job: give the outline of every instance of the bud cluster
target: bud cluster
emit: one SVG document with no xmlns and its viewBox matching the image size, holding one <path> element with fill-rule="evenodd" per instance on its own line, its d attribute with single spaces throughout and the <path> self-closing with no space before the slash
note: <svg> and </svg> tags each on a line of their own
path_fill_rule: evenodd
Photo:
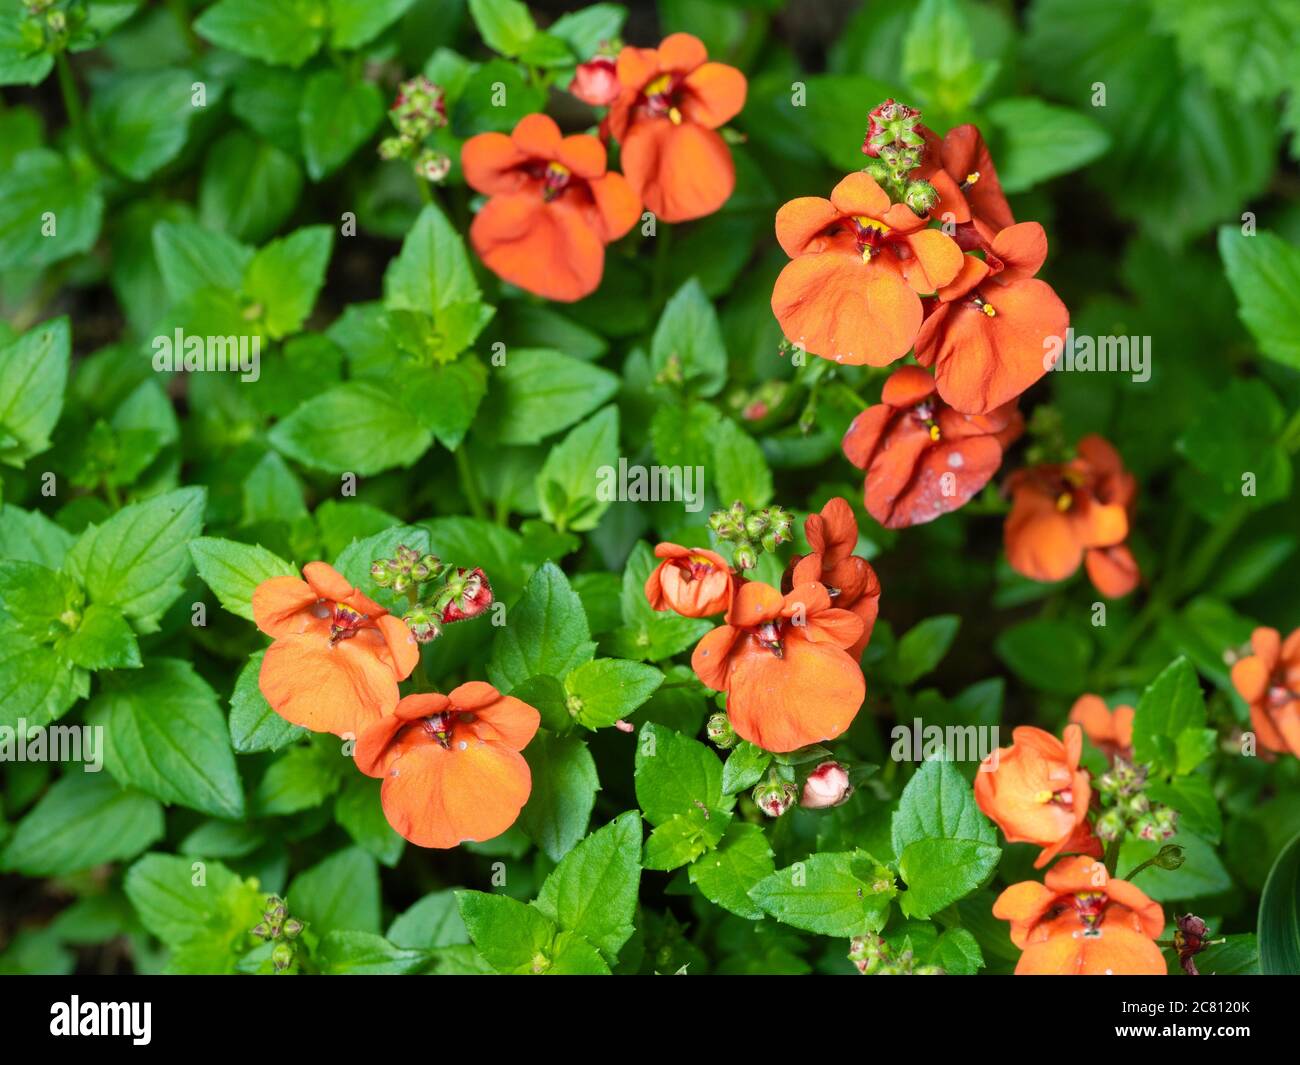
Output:
<svg viewBox="0 0 1300 1065">
<path fill-rule="evenodd" d="M 894 954 L 893 948 L 881 937 L 872 932 L 852 938 L 848 957 L 861 975 L 946 975 L 945 970 L 935 965 L 917 965 L 913 950 L 909 946 Z"/>
<path fill-rule="evenodd" d="M 425 138 L 448 124 L 445 95 L 441 88 L 422 75 L 402 82 L 388 115 L 399 135 L 385 138 L 379 146 L 379 156 L 384 160 L 410 159 L 417 177 L 430 182 L 440 182 L 446 178 L 451 168 L 450 156 L 424 145 Z"/>
<path fill-rule="evenodd" d="M 885 101 L 869 112 L 869 124 L 861 151 L 869 157 L 865 172 L 890 192 L 895 202 L 905 203 L 919 216 L 927 214 L 938 202 L 938 191 L 926 180 L 910 180 L 911 172 L 921 165 L 925 144 L 924 136 L 920 129 L 921 111 L 891 99 Z"/>
<path fill-rule="evenodd" d="M 19 39 L 13 43 L 25 54 L 45 53 L 52 54 L 67 50 L 72 36 L 82 29 L 87 21 L 88 15 L 84 1 L 62 2 L 58 0 L 23 0 L 22 4 L 24 17 L 17 27 Z"/>
<path fill-rule="evenodd" d="M 1172 837 L 1177 829 L 1177 813 L 1169 807 L 1152 803 L 1146 794 L 1147 770 L 1145 766 L 1136 766 L 1117 756 L 1111 768 L 1095 780 L 1102 808 L 1093 829 L 1099 839 L 1107 843 L 1115 842 L 1130 834 L 1147 841 L 1163 841 Z"/>
<path fill-rule="evenodd" d="M 379 586 L 407 596 L 410 607 L 402 616 L 418 643 L 429 643 L 440 636 L 444 625 L 476 617 L 485 611 L 494 600 L 489 580 L 481 568 L 458 568 L 442 562 L 436 555 L 424 554 L 405 545 L 399 545 L 393 558 L 372 560 L 370 571 L 371 579 Z M 421 585 L 440 583 L 441 587 L 426 595 Z"/>
<path fill-rule="evenodd" d="M 272 894 L 266 897 L 262 921 L 250 930 L 250 934 L 267 942 L 275 942 L 271 957 L 273 970 L 277 973 L 285 973 L 294 965 L 298 954 L 296 941 L 305 928 L 304 923 L 288 914 L 286 901 L 279 896 Z"/>
<path fill-rule="evenodd" d="M 708 527 L 720 539 L 734 544 L 734 560 L 737 570 L 748 570 L 756 567 L 758 554 L 762 551 L 773 552 L 779 545 L 792 541 L 795 517 L 782 507 L 770 506 L 750 512 L 741 501 L 737 501 L 731 507 L 716 511 L 710 516 Z"/>
</svg>

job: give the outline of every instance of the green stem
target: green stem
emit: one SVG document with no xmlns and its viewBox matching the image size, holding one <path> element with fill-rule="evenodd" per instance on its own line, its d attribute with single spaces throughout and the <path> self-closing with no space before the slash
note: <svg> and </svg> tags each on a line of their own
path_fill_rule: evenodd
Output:
<svg viewBox="0 0 1300 1065">
<path fill-rule="evenodd" d="M 201 43 L 192 26 L 186 0 L 166 0 L 167 6 L 171 12 L 185 41 L 191 57 L 196 59 L 200 56 L 202 49 Z"/>
<path fill-rule="evenodd" d="M 89 151 L 84 128 L 84 109 L 74 75 L 65 52 L 59 52 L 55 58 L 57 77 L 69 124 L 78 143 Z"/>
<path fill-rule="evenodd" d="M 470 464 L 466 450 L 462 446 L 454 452 L 460 484 L 466 496 L 469 505 L 474 516 L 482 520 L 486 520 L 487 514 L 480 492 L 476 476 Z"/>
<path fill-rule="evenodd" d="M 429 183 L 426 179 L 417 174 L 416 179 L 418 186 L 421 200 L 424 205 L 432 205 L 434 201 Z"/>
<path fill-rule="evenodd" d="M 1115 876 L 1121 844 L 1121 840 L 1117 839 L 1108 843 L 1106 847 L 1103 862 L 1110 876 Z"/>
<path fill-rule="evenodd" d="M 117 487 L 106 476 L 103 482 L 104 492 L 107 500 L 114 511 L 120 510 L 122 505 L 120 494 Z"/>
</svg>

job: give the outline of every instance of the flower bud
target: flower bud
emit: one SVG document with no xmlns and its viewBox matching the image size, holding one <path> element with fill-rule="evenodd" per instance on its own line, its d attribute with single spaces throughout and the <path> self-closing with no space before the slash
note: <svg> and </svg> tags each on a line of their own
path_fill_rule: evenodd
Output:
<svg viewBox="0 0 1300 1065">
<path fill-rule="evenodd" d="M 739 738 L 735 732 L 728 717 L 725 712 L 717 712 L 710 717 L 706 725 L 706 735 L 713 744 L 720 749 L 729 749 L 736 746 L 739 742 Z"/>
<path fill-rule="evenodd" d="M 575 97 L 593 107 L 608 107 L 617 99 L 620 92 L 620 86 L 617 75 L 615 59 L 611 56 L 597 55 L 577 67 L 568 90 Z"/>
<path fill-rule="evenodd" d="M 1145 793 L 1139 792 L 1128 797 L 1123 801 L 1122 808 L 1132 817 L 1138 817 L 1150 811 L 1150 801 Z"/>
<path fill-rule="evenodd" d="M 1154 864 L 1159 868 L 1172 871 L 1181 867 L 1185 861 L 1184 849 L 1180 845 L 1167 844 L 1161 848 L 1154 860 Z"/>
<path fill-rule="evenodd" d="M 844 766 L 832 760 L 828 760 L 819 764 L 808 777 L 804 784 L 800 805 L 810 809 L 823 809 L 837 806 L 848 800 L 853 792 L 847 771 Z"/>
<path fill-rule="evenodd" d="M 748 543 L 741 543 L 736 548 L 734 554 L 734 562 L 737 569 L 744 570 L 753 569 L 757 564 L 757 554 L 754 548 Z"/>
<path fill-rule="evenodd" d="M 863 169 L 870 176 L 879 184 L 883 184 L 889 180 L 890 174 L 889 169 L 881 160 L 872 158 Z"/>
<path fill-rule="evenodd" d="M 394 575 L 390 569 L 387 561 L 380 559 L 372 562 L 370 568 L 370 575 L 373 582 L 380 587 L 387 588 L 393 583 Z"/>
<path fill-rule="evenodd" d="M 483 613 L 493 602 L 493 593 L 489 582 L 482 568 L 470 569 L 458 568 L 448 581 L 446 590 L 449 600 L 443 610 L 441 618 L 443 623 L 450 623 L 475 617 Z"/>
<path fill-rule="evenodd" d="M 404 157 L 413 146 L 413 142 L 407 138 L 401 137 L 387 137 L 381 140 L 378 149 L 379 156 L 382 160 L 389 161 Z"/>
<path fill-rule="evenodd" d="M 429 149 L 424 149 L 417 158 L 414 165 L 416 175 L 426 181 L 436 183 L 443 181 L 450 172 L 452 164 L 450 157 L 444 153 Z"/>
<path fill-rule="evenodd" d="M 294 962 L 296 953 L 294 947 L 286 942 L 279 942 L 272 952 L 271 958 L 274 969 L 277 973 L 284 972 L 290 968 Z"/>
<path fill-rule="evenodd" d="M 290 939 L 295 938 L 303 931 L 304 925 L 301 921 L 295 918 L 289 918 L 285 923 L 283 927 L 284 935 Z"/>
<path fill-rule="evenodd" d="M 767 529 L 768 525 L 768 519 L 766 511 L 755 511 L 745 518 L 744 527 L 746 536 L 752 540 L 760 538 Z"/>
<path fill-rule="evenodd" d="M 906 188 L 904 195 L 904 201 L 911 210 L 918 216 L 924 216 L 930 212 L 938 202 L 939 196 L 934 186 L 927 181 L 917 180 L 909 183 Z"/>
<path fill-rule="evenodd" d="M 436 619 L 428 613 L 422 605 L 417 605 L 403 615 L 402 619 L 411 631 L 412 635 L 418 643 L 422 644 L 431 642 L 439 637 L 442 631 L 441 627 Z"/>
<path fill-rule="evenodd" d="M 265 939 L 270 938 L 270 930 L 266 922 L 260 922 L 250 930 L 250 934 L 257 937 Z"/>
<path fill-rule="evenodd" d="M 793 782 L 772 778 L 767 781 L 759 784 L 752 791 L 752 799 L 767 816 L 778 819 L 794 806 L 798 797 L 798 790 Z"/>
<path fill-rule="evenodd" d="M 441 88 L 421 75 L 401 83 L 396 99 L 389 112 L 391 121 L 403 136 L 418 141 L 447 124 L 445 97 Z"/>
<path fill-rule="evenodd" d="M 405 593 L 407 589 L 412 586 L 412 581 L 409 575 L 405 573 L 398 573 L 392 578 L 391 587 L 394 592 L 400 594 Z"/>
<path fill-rule="evenodd" d="M 881 937 L 872 933 L 868 933 L 851 939 L 848 957 L 861 975 L 872 975 L 890 956 L 890 949 Z"/>
<path fill-rule="evenodd" d="M 1094 833 L 1101 841 L 1109 843 L 1122 838 L 1127 828 L 1127 823 L 1122 813 L 1116 808 L 1111 808 L 1102 812 L 1098 817 L 1094 827 Z"/>
</svg>

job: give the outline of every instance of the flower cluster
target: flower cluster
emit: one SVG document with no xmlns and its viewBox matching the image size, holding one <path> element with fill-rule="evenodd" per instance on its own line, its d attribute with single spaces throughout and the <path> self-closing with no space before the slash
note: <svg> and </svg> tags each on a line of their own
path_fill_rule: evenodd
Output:
<svg viewBox="0 0 1300 1065">
<path fill-rule="evenodd" d="M 374 560 L 369 571 L 376 585 L 407 596 L 410 610 L 400 619 L 358 590 L 330 565 L 316 561 L 303 566 L 303 579 L 276 576 L 259 584 L 252 597 L 254 621 L 274 641 L 265 653 L 258 684 L 270 707 L 284 719 L 315 732 L 331 733 L 356 742 L 351 752 L 361 772 L 383 779 L 381 801 L 388 823 L 405 838 L 419 846 L 445 848 L 498 836 L 513 824 L 532 790 L 530 770 L 521 753 L 539 728 L 539 711 L 479 680 L 462 684 L 446 695 L 434 692 L 401 695 L 398 683 L 410 677 L 420 661 L 420 646 L 440 634 L 440 625 L 477 616 L 492 603 L 491 585 L 482 570 L 447 566 L 434 556 L 400 545 L 393 558 Z M 426 593 L 421 586 L 442 583 Z"/>
<path fill-rule="evenodd" d="M 379 156 L 385 160 L 406 159 L 411 160 L 415 174 L 423 180 L 436 183 L 444 180 L 450 172 L 452 163 L 447 155 L 425 144 L 427 138 L 448 124 L 444 90 L 422 75 L 402 82 L 389 112 L 390 120 L 397 131 L 397 136 L 385 138 L 379 145 Z"/>
<path fill-rule="evenodd" d="M 509 135 L 494 132 L 475 135 L 463 145 L 461 159 L 466 183 L 489 198 L 472 223 L 469 240 L 485 265 L 505 281 L 551 300 L 571 302 L 593 293 L 603 276 L 605 247 L 627 234 L 646 206 L 660 221 L 677 222 L 703 217 L 719 209 L 734 189 L 734 163 L 719 130 L 743 108 L 747 81 L 736 68 L 709 61 L 704 45 L 692 35 L 680 33 L 667 37 L 656 50 L 624 46 L 615 58 L 601 53 L 577 69 L 571 89 L 583 101 L 608 108 L 597 137 L 586 134 L 563 135 L 555 121 L 543 113 L 524 116 Z M 608 170 L 607 141 L 619 144 L 622 173 Z"/>
<path fill-rule="evenodd" d="M 728 720 L 736 735 L 769 751 L 787 752 L 842 735 L 862 705 L 866 686 L 858 661 L 876 617 L 881 585 L 867 560 L 852 555 L 858 539 L 857 522 L 847 501 L 837 497 L 805 521 L 805 532 L 812 552 L 792 560 L 780 588 L 744 577 L 744 568 L 733 569 L 717 552 L 660 543 L 655 554 L 663 560 L 646 582 L 645 593 L 654 609 L 670 609 L 689 618 L 723 614 L 723 624 L 704 636 L 692 654 L 692 667 L 705 686 L 725 694 Z M 785 514 L 774 507 L 753 524 L 746 521 L 742 508 L 713 515 L 710 525 L 761 538 L 784 525 Z M 747 538 L 736 546 L 736 555 L 754 545 Z M 788 806 L 799 796 L 797 791 L 786 797 Z"/>
</svg>

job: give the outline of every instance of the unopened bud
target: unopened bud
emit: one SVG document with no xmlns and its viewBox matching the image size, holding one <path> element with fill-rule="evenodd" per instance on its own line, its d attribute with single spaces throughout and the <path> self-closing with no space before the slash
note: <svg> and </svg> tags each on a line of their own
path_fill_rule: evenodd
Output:
<svg viewBox="0 0 1300 1065">
<path fill-rule="evenodd" d="M 1181 867 L 1185 861 L 1184 849 L 1178 845 L 1168 844 L 1163 846 L 1154 860 L 1154 864 L 1163 870 L 1175 870 Z"/>
<path fill-rule="evenodd" d="M 295 918 L 290 918 L 285 923 L 283 927 L 283 932 L 285 936 L 291 939 L 296 937 L 303 931 L 304 925 L 301 921 Z"/>
<path fill-rule="evenodd" d="M 728 716 L 725 712 L 717 712 L 710 717 L 706 725 L 706 734 L 709 740 L 720 749 L 729 749 L 739 744 L 739 739 L 732 726 Z"/>
<path fill-rule="evenodd" d="M 756 786 L 752 793 L 752 799 L 762 812 L 773 818 L 779 818 L 794 806 L 798 797 L 798 790 L 793 782 L 772 778 Z"/>
<path fill-rule="evenodd" d="M 1126 830 L 1127 823 L 1122 813 L 1117 808 L 1111 808 L 1102 812 L 1098 817 L 1094 827 L 1094 832 L 1098 839 L 1108 843 L 1122 838 Z"/>
<path fill-rule="evenodd" d="M 744 570 L 753 569 L 757 564 L 757 554 L 754 548 L 748 543 L 741 543 L 736 548 L 734 554 L 734 562 L 737 569 Z"/>
<path fill-rule="evenodd" d="M 848 957 L 860 974 L 871 975 L 891 956 L 888 944 L 876 934 L 868 933 L 852 938 Z"/>
<path fill-rule="evenodd" d="M 424 149 L 417 158 L 414 165 L 416 175 L 426 181 L 436 183 L 443 181 L 450 172 L 452 163 L 450 157 L 444 153 L 429 149 Z"/>
<path fill-rule="evenodd" d="M 422 644 L 431 642 L 441 635 L 442 630 L 437 620 L 422 606 L 416 606 L 404 614 L 402 619 L 408 627 L 416 641 Z"/>
<path fill-rule="evenodd" d="M 909 183 L 906 188 L 904 195 L 904 201 L 911 210 L 918 216 L 924 216 L 930 212 L 938 202 L 939 196 L 934 186 L 927 181 L 917 180 Z"/>
<path fill-rule="evenodd" d="M 287 942 L 279 942 L 272 952 L 271 958 L 273 966 L 276 972 L 284 972 L 291 967 L 295 959 L 295 948 Z"/>
<path fill-rule="evenodd" d="M 812 772 L 805 781 L 800 803 L 804 808 L 821 809 L 838 806 L 849 799 L 853 792 L 848 773 L 844 766 L 835 761 L 831 760 L 820 763 Z"/>
<path fill-rule="evenodd" d="M 374 560 L 370 567 L 370 575 L 372 580 L 377 586 L 387 588 L 393 583 L 394 576 L 386 560 Z"/>
<path fill-rule="evenodd" d="M 382 139 L 378 147 L 378 153 L 381 159 L 388 161 L 404 157 L 413 146 L 413 142 L 408 138 L 398 137 L 389 137 Z"/>
<path fill-rule="evenodd" d="M 441 616 L 442 623 L 451 623 L 475 617 L 483 613 L 493 602 L 492 588 L 484 571 L 478 567 L 471 569 L 457 569 L 452 577 L 448 579 L 446 591 L 448 599 Z"/>
</svg>

